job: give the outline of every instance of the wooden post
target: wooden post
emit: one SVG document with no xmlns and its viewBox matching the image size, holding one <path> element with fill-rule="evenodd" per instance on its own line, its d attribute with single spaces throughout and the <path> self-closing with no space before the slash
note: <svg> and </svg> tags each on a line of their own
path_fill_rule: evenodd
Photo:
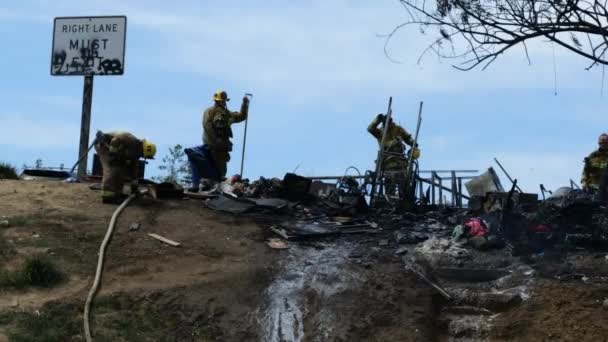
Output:
<svg viewBox="0 0 608 342">
<path fill-rule="evenodd" d="M 439 205 L 444 205 L 443 190 L 443 185 L 442 178 L 437 175 L 437 179 L 439 180 Z"/>
<path fill-rule="evenodd" d="M 462 185 L 462 178 L 460 177 L 458 177 L 458 207 L 462 207 L 463 205 Z"/>
<path fill-rule="evenodd" d="M 433 205 L 436 204 L 435 197 L 435 185 L 436 173 L 433 171 L 431 174 L 431 202 Z"/>
<path fill-rule="evenodd" d="M 453 206 L 457 206 L 457 201 L 458 201 L 457 197 L 458 193 L 456 177 L 456 172 L 452 170 L 451 173 L 451 182 L 452 194 L 451 199 L 452 197 L 451 204 Z"/>
<path fill-rule="evenodd" d="M 88 153 L 90 129 L 93 87 L 93 75 L 86 75 L 84 79 L 83 98 L 82 112 L 81 123 L 80 142 L 78 159 L 82 158 L 78 166 L 77 179 L 82 180 L 86 175 L 88 157 Z"/>
</svg>

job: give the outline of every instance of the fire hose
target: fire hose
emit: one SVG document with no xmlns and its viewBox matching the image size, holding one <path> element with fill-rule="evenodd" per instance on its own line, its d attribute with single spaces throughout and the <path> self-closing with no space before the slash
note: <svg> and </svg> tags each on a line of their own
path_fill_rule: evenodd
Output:
<svg viewBox="0 0 608 342">
<path fill-rule="evenodd" d="M 91 288 L 85 303 L 84 314 L 84 323 L 85 337 L 87 342 L 92 342 L 89 319 L 89 317 L 93 301 L 99 289 L 103 268 L 106 249 L 109 242 L 112 236 L 117 219 L 126 206 L 139 194 L 136 191 L 123 201 L 121 205 L 117 208 L 113 214 L 109 224 L 108 229 L 100 247 L 98 257 L 98 261 L 94 280 L 92 288 Z M 140 192 L 141 195 L 148 191 L 146 190 Z"/>
</svg>

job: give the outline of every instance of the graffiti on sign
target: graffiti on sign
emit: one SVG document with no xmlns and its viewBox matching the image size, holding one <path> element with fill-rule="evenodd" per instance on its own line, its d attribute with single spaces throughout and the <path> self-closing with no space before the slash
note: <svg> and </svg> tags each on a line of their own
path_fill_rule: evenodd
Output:
<svg viewBox="0 0 608 342">
<path fill-rule="evenodd" d="M 122 75 L 124 71 L 124 51 L 126 27 L 126 17 L 73 17 L 69 18 L 56 18 L 55 22 L 51 70 L 51 75 Z"/>
</svg>

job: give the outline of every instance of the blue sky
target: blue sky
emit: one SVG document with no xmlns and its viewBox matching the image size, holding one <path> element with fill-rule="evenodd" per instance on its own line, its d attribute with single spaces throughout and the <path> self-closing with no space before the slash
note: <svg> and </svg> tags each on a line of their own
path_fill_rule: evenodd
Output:
<svg viewBox="0 0 608 342">
<path fill-rule="evenodd" d="M 382 36 L 405 19 L 403 8 L 396 0 L 272 1 L 145 1 L 4 1 L 0 6 L 0 40 L 3 44 L 1 61 L 4 66 L 0 83 L 0 159 L 21 166 L 41 157 L 47 166 L 72 165 L 77 156 L 83 77 L 51 77 L 49 71 L 54 16 L 124 15 L 128 17 L 125 75 L 95 78 L 91 131 L 122 129 L 156 142 L 161 155 L 172 145 L 194 146 L 201 143 L 201 115 L 216 88 L 226 89 L 233 100 L 228 105 L 237 111 L 244 92 L 252 92 L 245 176 L 280 176 L 300 165 L 298 172 L 304 175 L 340 175 L 351 164 L 363 170 L 373 168 L 377 145 L 365 128 L 377 113 L 385 111 L 389 95 L 394 97 L 394 119 L 413 131 L 419 102 L 425 101 L 420 139 L 422 169 L 487 169 L 496 156 L 527 191 L 537 192 L 539 182 L 551 189 L 568 183 L 569 178 L 579 181 L 583 157 L 596 148 L 597 135 L 606 131 L 606 95 L 601 95 L 601 68 L 585 71 L 586 61 L 556 46 L 554 66 L 553 47 L 540 40 L 529 45 L 533 65 L 528 65 L 522 49 L 511 50 L 488 69 L 464 72 L 453 69 L 450 63 L 429 55 L 418 64 L 418 57 L 433 35 L 423 36 L 416 27 L 399 33 L 389 44 L 389 54 L 401 63 L 390 62 L 384 54 Z M 239 172 L 243 124 L 235 127 L 235 147 L 228 173 Z M 158 162 L 148 165 L 154 175 Z"/>
</svg>

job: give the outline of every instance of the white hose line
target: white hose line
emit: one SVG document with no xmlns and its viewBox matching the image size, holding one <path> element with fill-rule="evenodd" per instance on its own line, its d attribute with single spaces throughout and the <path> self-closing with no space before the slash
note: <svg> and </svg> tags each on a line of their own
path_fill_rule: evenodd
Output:
<svg viewBox="0 0 608 342">
<path fill-rule="evenodd" d="M 84 314 L 84 323 L 85 337 L 87 342 L 92 342 L 92 340 L 89 323 L 89 319 L 90 309 L 95 296 L 99 288 L 103 267 L 106 248 L 112 235 L 117 218 L 130 201 L 136 197 L 137 193 L 134 193 L 124 200 L 122 204 L 117 208 L 112 217 L 106 234 L 99 250 L 98 261 L 94 282 L 85 303 Z"/>
</svg>

